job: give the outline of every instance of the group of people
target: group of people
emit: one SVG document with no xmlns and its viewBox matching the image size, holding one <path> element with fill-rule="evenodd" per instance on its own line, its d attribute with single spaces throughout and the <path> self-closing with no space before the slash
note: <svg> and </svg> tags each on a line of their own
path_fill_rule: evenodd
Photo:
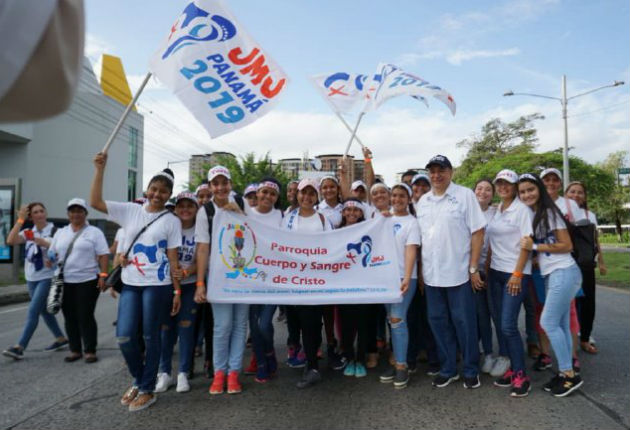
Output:
<svg viewBox="0 0 630 430">
<path fill-rule="evenodd" d="M 89 205 L 120 225 L 114 248 L 115 262 L 123 267 L 115 336 L 133 380 L 120 401 L 132 411 L 144 410 L 156 401 L 157 395 L 176 383 L 176 392 L 187 392 L 199 338 L 205 342 L 205 369 L 211 379 L 210 395 L 241 393 L 242 374 L 253 374 L 256 382 L 264 384 L 277 374 L 279 360 L 275 350 L 273 317 L 278 305 L 208 303 L 206 284 L 212 241 L 212 219 L 220 210 L 236 211 L 272 227 L 289 231 L 316 232 L 333 230 L 385 216 L 398 254 L 401 302 L 390 304 L 359 304 L 279 306 L 288 328 L 286 365 L 304 369 L 296 387 L 305 389 L 323 380 L 318 361 L 323 358 L 322 327 L 325 334 L 327 365 L 349 377 L 364 378 L 384 354 L 389 364 L 378 379 L 399 389 L 405 388 L 422 355 L 426 358 L 433 386 L 442 388 L 459 379 L 458 355 L 465 389 L 479 388 L 481 371 L 495 377 L 495 386 L 509 388 L 511 397 L 526 397 L 531 387 L 518 320 L 522 306 L 526 311 L 527 353 L 535 356 L 534 370 L 550 369 L 555 354 L 558 373 L 542 387 L 556 397 L 568 396 L 582 385 L 576 346 L 592 354 L 598 351 L 591 336 L 595 310 L 595 264 L 578 265 L 572 254 L 571 225 L 584 220 L 596 224 L 595 215 L 588 209 L 585 185 L 579 182 L 570 182 L 561 198 L 561 173 L 555 168 L 544 169 L 540 175 L 503 170 L 492 179 L 479 180 L 472 190 L 452 182 L 453 168 L 448 158 L 438 154 L 426 163 L 426 173 L 406 172 L 400 182 L 390 187 L 374 179 L 371 153 L 365 149 L 366 181 L 351 182 L 344 162 L 336 175 L 290 182 L 285 192 L 291 205 L 283 211 L 278 206 L 282 186 L 274 177 L 265 178 L 244 190 L 244 198 L 233 191 L 230 171 L 221 165 L 210 168 L 207 181 L 194 192 L 178 193 L 171 212 L 167 206 L 173 194 L 174 174 L 167 168 L 150 179 L 144 200 L 137 202 L 104 201 L 102 193 L 107 154 L 98 153 L 94 160 L 95 170 Z M 69 225 L 55 233 L 40 202 L 22 208 L 8 239 L 11 244 L 26 243 L 26 275 L 32 299 L 23 337 L 3 354 L 21 359 L 41 314 L 55 338 L 50 351 L 71 344 L 67 361 L 96 361 L 96 325 L 93 314 L 98 292 L 106 289 L 108 250 L 102 232 L 86 223 L 87 205 L 79 198 L 68 203 Z M 64 337 L 54 317 L 43 310 L 54 265 L 62 262 L 65 284 L 63 306 L 68 340 Z M 249 328 L 252 350 L 250 365 L 242 369 Z M 172 355 L 177 340 L 179 351 L 177 377 L 172 376 Z M 28 216 L 34 224 L 33 229 L 20 230 Z M 498 355 L 493 352 L 493 326 L 499 348 Z M 598 255 L 599 271 L 606 271 L 601 251 Z"/>
</svg>

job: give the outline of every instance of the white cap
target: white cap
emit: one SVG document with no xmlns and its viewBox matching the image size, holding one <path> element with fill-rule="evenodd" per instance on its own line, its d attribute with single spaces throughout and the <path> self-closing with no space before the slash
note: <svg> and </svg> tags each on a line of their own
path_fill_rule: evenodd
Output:
<svg viewBox="0 0 630 430">
<path fill-rule="evenodd" d="M 311 178 L 303 178 L 298 184 L 298 191 L 301 191 L 307 187 L 313 187 L 316 192 L 319 200 L 319 187 L 318 183 L 315 179 Z"/>
<path fill-rule="evenodd" d="M 218 165 L 216 166 L 211 168 L 208 172 L 208 182 L 212 181 L 215 177 L 219 176 L 223 176 L 227 178 L 229 180 L 231 180 L 231 176 L 229 171 L 226 167 Z"/>
<path fill-rule="evenodd" d="M 368 189 L 368 188 L 366 184 L 361 180 L 356 180 L 358 181 L 354 181 L 351 186 L 351 191 L 354 191 L 360 187 L 363 187 L 366 191 L 367 193 Z"/>
<path fill-rule="evenodd" d="M 246 196 L 251 193 L 256 193 L 258 189 L 258 184 L 252 183 L 245 188 L 243 195 Z"/>
<path fill-rule="evenodd" d="M 556 168 L 546 168 L 541 172 L 540 176 L 541 180 L 543 178 L 549 174 L 555 174 L 562 182 L 562 175 L 561 171 Z"/>
<path fill-rule="evenodd" d="M 190 200 L 196 204 L 198 207 L 198 201 L 196 197 L 193 193 L 186 191 L 179 193 L 176 198 L 176 204 L 180 202 L 182 200 Z"/>
<path fill-rule="evenodd" d="M 493 181 L 495 185 L 498 180 L 504 180 L 512 184 L 516 184 L 518 181 L 518 175 L 513 171 L 509 169 L 505 169 L 503 170 L 502 170 L 498 173 Z"/>
<path fill-rule="evenodd" d="M 87 205 L 84 199 L 80 198 L 74 198 L 70 200 L 67 205 L 67 209 L 68 209 L 73 206 L 77 206 L 81 207 L 87 211 L 88 209 Z"/>
</svg>

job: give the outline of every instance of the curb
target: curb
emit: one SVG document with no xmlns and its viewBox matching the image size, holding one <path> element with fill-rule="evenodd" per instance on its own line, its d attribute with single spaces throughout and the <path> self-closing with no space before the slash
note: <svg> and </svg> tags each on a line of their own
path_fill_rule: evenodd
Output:
<svg viewBox="0 0 630 430">
<path fill-rule="evenodd" d="M 26 284 L 21 285 L 9 286 L 0 288 L 0 306 L 4 306 L 6 305 L 26 302 L 30 302 L 30 296 Z M 5 288 L 12 291 L 3 291 Z"/>
</svg>

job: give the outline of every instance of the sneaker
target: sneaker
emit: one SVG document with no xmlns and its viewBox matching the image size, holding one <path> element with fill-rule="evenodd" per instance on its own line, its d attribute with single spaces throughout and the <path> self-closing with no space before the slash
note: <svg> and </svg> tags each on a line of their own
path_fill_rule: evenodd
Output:
<svg viewBox="0 0 630 430">
<path fill-rule="evenodd" d="M 352 377 L 355 376 L 355 362 L 353 361 L 351 361 L 347 363 L 343 372 L 343 375 L 346 376 Z"/>
<path fill-rule="evenodd" d="M 367 356 L 366 367 L 369 368 L 374 368 L 378 366 L 378 360 L 379 356 L 378 353 L 368 353 Z"/>
<path fill-rule="evenodd" d="M 417 363 L 407 363 L 407 367 L 408 371 L 409 374 L 413 374 L 417 373 Z"/>
<path fill-rule="evenodd" d="M 244 370 L 244 374 L 247 375 L 255 375 L 257 372 L 257 363 L 256 358 L 254 354 L 252 354 L 250 362 L 248 367 Z"/>
<path fill-rule="evenodd" d="M 237 394 L 242 392 L 242 387 L 239 381 L 239 373 L 236 371 L 230 371 L 228 375 L 227 382 L 227 390 L 228 394 Z"/>
<path fill-rule="evenodd" d="M 514 376 L 512 380 L 512 386 L 510 394 L 511 397 L 523 397 L 527 396 L 531 388 L 530 378 L 523 373 L 523 371 L 518 371 Z"/>
<path fill-rule="evenodd" d="M 22 348 L 16 347 L 15 346 L 7 349 L 3 351 L 3 355 L 14 359 L 15 360 L 19 360 L 23 359 L 24 355 L 24 352 Z"/>
<path fill-rule="evenodd" d="M 433 379 L 432 384 L 434 387 L 443 388 L 447 386 L 452 382 L 456 381 L 459 379 L 459 375 L 457 374 L 451 377 L 444 376 L 440 374 L 439 374 Z"/>
<path fill-rule="evenodd" d="M 464 377 L 464 382 L 463 384 L 464 388 L 469 389 L 475 389 L 480 387 L 481 383 L 478 375 L 477 375 L 473 377 Z"/>
<path fill-rule="evenodd" d="M 498 387 L 511 387 L 514 375 L 514 372 L 510 369 L 508 369 L 503 376 L 502 376 L 498 379 L 494 381 L 494 385 Z"/>
<path fill-rule="evenodd" d="M 169 373 L 165 373 L 161 372 L 163 373 L 158 373 L 157 378 L 157 382 L 155 388 L 155 392 L 157 393 L 161 393 L 167 391 L 169 387 L 173 384 L 172 378 Z"/>
<path fill-rule="evenodd" d="M 433 377 L 438 375 L 440 371 L 440 365 L 438 364 L 432 364 L 430 363 L 426 372 L 427 376 L 431 376 Z"/>
<path fill-rule="evenodd" d="M 358 362 L 356 362 L 355 365 L 355 372 L 354 376 L 357 378 L 359 378 L 367 376 L 367 372 L 366 368 L 362 363 Z"/>
<path fill-rule="evenodd" d="M 224 371 L 219 370 L 214 373 L 213 381 L 209 389 L 209 395 L 218 395 L 224 393 L 224 388 L 226 376 Z"/>
<path fill-rule="evenodd" d="M 486 374 L 490 374 L 490 373 L 493 368 L 495 364 L 496 360 L 491 354 L 486 354 L 483 359 L 483 363 L 481 368 L 481 372 Z"/>
<path fill-rule="evenodd" d="M 179 372 L 177 378 L 176 392 L 181 393 L 187 392 L 191 390 L 190 385 L 188 379 L 187 373 L 183 372 Z"/>
<path fill-rule="evenodd" d="M 559 375 L 559 382 L 551 390 L 552 395 L 556 397 L 564 397 L 569 395 L 574 391 L 578 389 L 583 385 L 583 381 L 580 375 L 576 373 L 573 377 L 569 377 L 563 374 Z"/>
<path fill-rule="evenodd" d="M 44 349 L 44 351 L 48 352 L 57 351 L 63 348 L 68 345 L 68 340 L 66 339 L 62 341 L 56 341 Z"/>
<path fill-rule="evenodd" d="M 543 390 L 547 392 L 551 392 L 554 387 L 559 384 L 562 379 L 559 374 L 554 376 L 548 382 L 543 385 Z"/>
<path fill-rule="evenodd" d="M 260 383 L 265 383 L 269 381 L 270 379 L 270 374 L 266 366 L 258 366 L 255 378 L 255 382 Z"/>
<path fill-rule="evenodd" d="M 120 401 L 121 405 L 125 406 L 129 406 L 132 401 L 138 396 L 139 392 L 139 388 L 136 386 L 132 386 L 124 393 Z"/>
<path fill-rule="evenodd" d="M 395 371 L 395 376 L 393 382 L 394 388 L 398 389 L 402 389 L 406 387 L 409 380 L 409 372 L 407 368 L 406 367 L 402 369 L 396 368 Z"/>
<path fill-rule="evenodd" d="M 533 366 L 533 370 L 540 371 L 545 370 L 552 367 L 552 360 L 550 356 L 546 354 L 542 353 L 541 353 L 536 360 L 536 361 Z"/>
<path fill-rule="evenodd" d="M 287 365 L 292 368 L 302 368 L 306 366 L 306 357 L 304 353 L 298 349 L 297 350 L 293 352 L 295 353 L 287 360 Z"/>
<path fill-rule="evenodd" d="M 318 370 L 314 369 L 310 369 L 305 371 L 303 375 L 301 380 L 296 384 L 297 388 L 302 389 L 307 388 L 316 384 L 320 382 L 322 378 Z"/>
<path fill-rule="evenodd" d="M 150 393 L 139 393 L 133 401 L 129 405 L 129 411 L 132 412 L 140 411 L 149 407 L 156 402 L 157 398 L 156 394 Z"/>
<path fill-rule="evenodd" d="M 298 351 L 300 347 L 298 346 L 297 348 L 293 346 L 288 346 L 287 351 L 287 363 L 293 356 L 294 358 L 297 354 L 297 350 Z"/>
<path fill-rule="evenodd" d="M 494 377 L 500 377 L 505 374 L 505 373 L 510 367 L 510 362 L 509 358 L 502 356 L 498 356 L 489 374 Z"/>
<path fill-rule="evenodd" d="M 387 370 L 382 374 L 381 374 L 379 378 L 381 383 L 389 383 L 393 382 L 396 375 L 396 371 L 395 367 L 391 366 L 387 368 Z"/>
<path fill-rule="evenodd" d="M 580 362 L 578 358 L 573 358 L 572 361 L 572 367 L 575 373 L 580 373 L 581 369 L 581 367 Z"/>
<path fill-rule="evenodd" d="M 274 351 L 273 353 L 266 355 L 266 362 L 269 375 L 272 376 L 276 374 L 277 373 L 278 365 L 275 353 Z"/>
<path fill-rule="evenodd" d="M 345 368 L 348 362 L 345 357 L 339 355 L 335 353 L 332 354 L 334 355 L 329 355 L 328 358 L 328 364 L 331 369 L 336 370 L 341 370 Z"/>
</svg>

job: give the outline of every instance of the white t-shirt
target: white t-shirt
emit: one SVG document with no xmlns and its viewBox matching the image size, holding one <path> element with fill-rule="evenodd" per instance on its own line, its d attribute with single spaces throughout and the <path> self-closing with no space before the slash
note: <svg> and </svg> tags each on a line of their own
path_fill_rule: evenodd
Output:
<svg viewBox="0 0 630 430">
<path fill-rule="evenodd" d="M 256 208 L 252 208 L 246 205 L 245 210 L 246 215 L 268 226 L 279 228 L 281 225 L 283 217 L 282 213 L 279 209 L 272 208 L 272 210 L 267 213 L 262 213 Z"/>
<path fill-rule="evenodd" d="M 63 272 L 64 281 L 70 283 L 80 283 L 94 280 L 100 272 L 100 268 L 98 262 L 98 256 L 109 254 L 109 248 L 105 237 L 102 231 L 96 227 L 87 225 L 81 234 L 76 240 L 65 264 Z M 63 262 L 68 248 L 76 233 L 72 229 L 71 225 L 68 225 L 57 231 L 53 238 L 50 248 L 56 255 L 58 264 Z"/>
<path fill-rule="evenodd" d="M 390 217 L 392 230 L 394 235 L 399 265 L 399 273 L 401 278 L 404 278 L 405 274 L 405 251 L 407 245 L 420 245 L 420 229 L 416 218 L 412 215 L 409 214 L 404 216 L 398 216 L 394 215 Z M 410 278 L 417 279 L 417 265 L 414 259 L 412 277 Z"/>
<path fill-rule="evenodd" d="M 52 278 L 55 269 L 46 267 L 45 263 L 47 260 L 47 252 L 48 248 L 40 247 L 33 241 L 27 240 L 24 234 L 25 230 L 19 231 L 19 236 L 26 241 L 25 244 L 25 277 L 27 281 L 35 282 Z M 35 226 L 31 229 L 35 237 L 46 239 L 51 243 L 52 235 L 52 231 L 54 227 L 54 223 L 49 223 L 40 231 Z M 33 263 L 41 258 L 41 268 L 36 271 L 36 264 Z"/>
<path fill-rule="evenodd" d="M 570 253 L 561 253 L 537 252 L 539 267 L 542 275 L 545 276 L 558 269 L 568 268 L 575 264 L 576 264 L 574 259 Z M 549 244 L 558 243 L 554 234 L 554 230 L 566 230 L 566 224 L 565 220 L 561 218 L 553 211 L 548 211 L 549 229 L 545 237 L 541 241 L 542 229 L 540 225 L 535 236 L 535 242 L 539 243 Z"/>
<path fill-rule="evenodd" d="M 170 264 L 166 253 L 166 249 L 178 249 L 182 239 L 181 222 L 173 213 L 167 213 L 149 227 L 138 239 L 134 244 L 128 256 L 129 264 L 123 268 L 121 278 L 124 284 L 135 286 L 169 285 L 172 283 L 170 275 Z M 150 212 L 146 210 L 147 205 L 141 206 L 135 203 L 106 201 L 107 209 L 110 219 L 124 228 L 124 250 L 128 249 L 133 240 L 142 228 L 162 214 L 164 212 Z"/>
<path fill-rule="evenodd" d="M 474 193 L 469 189 L 451 182 L 444 194 L 440 196 L 436 196 L 433 189 L 422 196 L 418 205 L 418 220 L 421 234 L 422 250 L 423 277 L 425 284 L 435 287 L 447 287 L 458 286 L 467 282 L 470 278 L 469 272 L 472 234 L 486 226 L 486 220 Z"/>
<path fill-rule="evenodd" d="M 485 266 L 487 258 L 488 253 L 489 243 L 487 231 L 487 226 L 486 231 L 484 235 L 484 240 L 480 257 L 478 264 L 479 271 L 485 270 Z M 497 208 L 494 206 L 490 205 L 483 213 L 487 223 L 489 223 L 494 216 L 496 212 Z"/>
<path fill-rule="evenodd" d="M 299 216 L 299 208 L 291 212 L 282 219 L 282 229 L 294 231 L 307 232 L 311 232 L 315 233 L 323 231 L 329 231 L 333 229 L 329 220 L 324 216 L 318 212 L 316 212 L 312 215 L 308 217 Z"/>
<path fill-rule="evenodd" d="M 569 221 L 573 223 L 586 218 L 584 210 L 580 209 L 576 202 L 571 199 L 567 199 L 563 197 L 558 197 L 555 203 L 565 217 L 569 217 Z M 568 206 L 566 205 L 568 201 Z M 572 218 L 570 217 L 572 213 Z"/>
<path fill-rule="evenodd" d="M 195 228 L 194 226 L 187 229 L 182 229 L 182 236 L 181 243 L 178 250 L 178 259 L 181 269 L 188 269 L 191 267 L 195 267 Z M 181 285 L 195 283 L 197 279 L 196 273 L 181 280 Z"/>
<path fill-rule="evenodd" d="M 520 242 L 521 238 L 525 236 L 529 236 L 533 234 L 533 212 L 517 198 L 512 201 L 509 207 L 502 212 L 503 203 L 500 204 L 494 216 L 487 226 L 486 233 L 492 253 L 490 267 L 495 270 L 507 273 L 511 273 L 515 271 L 516 265 L 521 251 Z M 529 256 L 521 273 L 531 275 L 531 259 Z"/>
<path fill-rule="evenodd" d="M 201 206 L 197 212 L 195 226 L 195 239 L 196 243 L 210 244 L 210 232 L 207 213 L 204 204 L 204 206 Z M 214 207 L 215 211 L 215 216 L 219 211 L 224 210 L 216 206 L 212 197 L 211 202 Z M 236 202 L 236 201 L 231 193 L 228 198 L 228 202 Z M 244 199 L 244 210 L 252 209 L 246 203 L 246 199 Z"/>
<path fill-rule="evenodd" d="M 123 228 L 119 228 L 116 233 L 114 241 L 117 242 L 117 246 L 115 251 L 117 255 L 118 254 L 122 253 L 123 255 L 126 251 L 126 250 L 123 245 L 124 237 L 125 233 Z"/>
<path fill-rule="evenodd" d="M 342 221 L 342 212 L 343 206 L 340 202 L 334 207 L 329 206 L 325 200 L 323 200 L 314 208 L 328 218 L 332 224 L 334 228 L 338 228 Z"/>
</svg>

